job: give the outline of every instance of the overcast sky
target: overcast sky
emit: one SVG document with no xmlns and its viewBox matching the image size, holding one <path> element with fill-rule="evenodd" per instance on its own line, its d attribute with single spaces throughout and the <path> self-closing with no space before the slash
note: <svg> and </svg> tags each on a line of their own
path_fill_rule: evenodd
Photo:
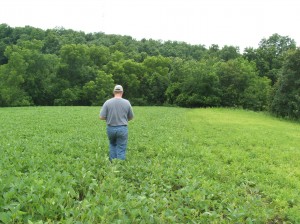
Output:
<svg viewBox="0 0 300 224">
<path fill-rule="evenodd" d="M 257 48 L 261 39 L 270 37 L 274 33 L 294 39 L 299 47 L 300 43 L 300 31 L 299 27 L 300 15 L 300 0 L 294 0 L 1 0 L 0 9 L 0 23 L 5 23 L 12 27 L 21 27 L 28 25 L 44 29 L 59 27 L 86 32 L 103 32 L 107 34 L 115 34 L 128 35 L 138 40 L 143 38 L 147 39 L 181 41 L 192 44 L 201 44 L 208 47 L 212 44 L 217 44 L 221 47 L 225 45 L 231 45 L 240 47 L 241 51 L 246 47 L 252 47 Z"/>
</svg>

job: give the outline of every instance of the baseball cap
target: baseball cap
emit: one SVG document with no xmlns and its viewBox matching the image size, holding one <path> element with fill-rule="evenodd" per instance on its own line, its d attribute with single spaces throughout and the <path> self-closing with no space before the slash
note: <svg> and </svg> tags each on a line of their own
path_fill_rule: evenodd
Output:
<svg viewBox="0 0 300 224">
<path fill-rule="evenodd" d="M 114 92 L 123 92 L 123 87 L 120 85 L 116 85 L 114 88 Z"/>
</svg>

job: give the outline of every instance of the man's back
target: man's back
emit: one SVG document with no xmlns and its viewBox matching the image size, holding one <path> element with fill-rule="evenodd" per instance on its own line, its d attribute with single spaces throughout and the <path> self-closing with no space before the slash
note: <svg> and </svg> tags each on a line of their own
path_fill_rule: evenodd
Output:
<svg viewBox="0 0 300 224">
<path fill-rule="evenodd" d="M 104 104 L 101 111 L 100 116 L 105 117 L 107 125 L 112 126 L 117 126 L 128 125 L 128 120 L 132 119 L 133 117 L 133 113 L 131 105 L 129 101 L 125 99 L 121 98 L 114 98 L 107 100 Z"/>
</svg>

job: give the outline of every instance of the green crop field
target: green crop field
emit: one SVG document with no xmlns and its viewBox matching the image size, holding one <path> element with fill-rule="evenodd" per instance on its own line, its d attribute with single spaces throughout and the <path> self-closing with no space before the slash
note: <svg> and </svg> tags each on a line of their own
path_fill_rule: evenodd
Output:
<svg viewBox="0 0 300 224">
<path fill-rule="evenodd" d="M 108 159 L 108 145 L 104 122 L 98 119 L 99 107 L 29 107 L 27 108 L 0 108 L 0 223 L 162 223 L 300 223 L 300 123 L 281 120 L 262 113 L 230 109 L 190 109 L 159 107 L 134 107 L 135 119 L 129 124 L 129 142 L 126 161 L 115 161 L 111 164 Z"/>
</svg>

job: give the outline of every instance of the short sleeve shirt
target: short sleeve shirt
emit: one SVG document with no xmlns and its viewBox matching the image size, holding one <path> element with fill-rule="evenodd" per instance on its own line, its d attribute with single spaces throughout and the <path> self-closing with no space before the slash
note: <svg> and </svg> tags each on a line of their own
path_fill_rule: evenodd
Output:
<svg viewBox="0 0 300 224">
<path fill-rule="evenodd" d="M 121 98 L 113 98 L 108 100 L 107 100 L 103 105 L 100 111 L 100 116 L 106 118 L 106 121 L 107 125 L 112 126 L 117 126 L 128 125 L 128 120 L 133 118 L 134 114 L 133 113 L 132 107 L 129 101 L 125 99 Z"/>
</svg>

